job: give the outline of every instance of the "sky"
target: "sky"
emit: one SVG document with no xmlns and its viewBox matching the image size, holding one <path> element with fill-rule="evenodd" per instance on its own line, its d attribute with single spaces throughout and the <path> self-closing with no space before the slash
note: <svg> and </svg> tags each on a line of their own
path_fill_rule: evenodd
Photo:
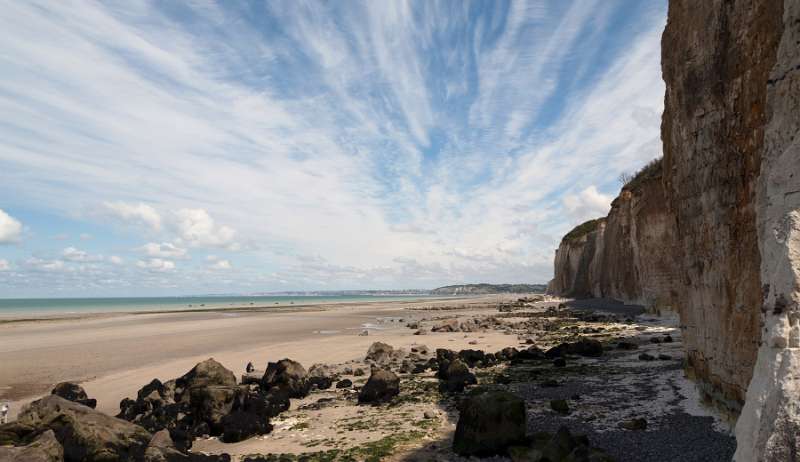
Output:
<svg viewBox="0 0 800 462">
<path fill-rule="evenodd" d="M 618 177 L 661 155 L 659 128 L 665 90 L 660 69 L 660 38 L 666 19 L 666 0 L 484 1 L 272 1 L 265 2 L 4 1 L 0 13 L 0 164 L 0 297 L 142 296 L 311 290 L 432 288 L 457 283 L 545 283 L 552 278 L 554 252 L 562 236 L 580 222 L 605 215 L 620 186 Z"/>
</svg>

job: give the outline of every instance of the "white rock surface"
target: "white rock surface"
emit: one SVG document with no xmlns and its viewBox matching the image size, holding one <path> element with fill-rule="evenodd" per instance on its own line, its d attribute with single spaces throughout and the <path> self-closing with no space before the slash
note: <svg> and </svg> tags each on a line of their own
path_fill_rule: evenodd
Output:
<svg viewBox="0 0 800 462">
<path fill-rule="evenodd" d="M 734 459 L 739 462 L 796 461 L 800 455 L 800 83 L 800 0 L 784 0 L 784 27 L 776 63 L 770 75 L 767 100 L 767 124 L 765 132 L 765 153 L 762 161 L 757 198 L 757 206 L 761 276 L 765 297 L 762 312 L 762 338 L 752 380 L 748 388 L 745 405 L 736 427 L 737 449 Z"/>
</svg>

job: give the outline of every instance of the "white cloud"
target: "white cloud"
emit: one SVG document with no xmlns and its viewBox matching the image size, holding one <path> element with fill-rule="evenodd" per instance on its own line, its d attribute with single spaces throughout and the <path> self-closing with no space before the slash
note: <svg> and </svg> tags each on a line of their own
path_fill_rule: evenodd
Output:
<svg viewBox="0 0 800 462">
<path fill-rule="evenodd" d="M 221 270 L 227 270 L 232 269 L 232 266 L 229 260 L 219 260 L 210 265 L 211 270 L 212 269 Z"/>
<path fill-rule="evenodd" d="M 22 230 L 22 225 L 19 221 L 12 217 L 0 208 L 0 244 L 7 244 L 19 242 Z"/>
<path fill-rule="evenodd" d="M 476 11 L 478 2 L 386 2 L 305 4 L 301 2 L 267 3 L 262 13 L 274 19 L 276 41 L 221 3 L 193 11 L 194 28 L 157 4 L 129 0 L 123 9 L 112 3 L 50 3 L 44 9 L 31 2 L 10 2 L 0 14 L 0 91 L 0 171 L 7 173 L 0 184 L 0 197 L 15 196 L 62 217 L 86 217 L 86 210 L 109 198 L 104 208 L 116 217 L 146 226 L 150 237 L 139 242 L 169 242 L 180 248 L 244 249 L 253 255 L 227 255 L 239 281 L 302 288 L 348 286 L 413 286 L 481 279 L 493 282 L 544 281 L 552 275 L 552 250 L 580 214 L 603 214 L 598 197 L 614 193 L 618 172 L 633 171 L 660 153 L 658 118 L 664 104 L 658 44 L 665 17 L 665 2 L 591 2 L 593 7 L 575 3 L 495 3 L 493 11 Z M 144 287 L 207 287 L 206 266 L 174 265 L 175 254 L 157 253 L 141 259 L 139 268 L 174 267 L 170 274 L 138 272 L 132 284 Z M 623 25 L 609 23 L 622 9 L 632 10 Z M 260 259 L 259 269 L 248 270 L 238 259 Z M 304 254 L 321 256 L 323 263 L 299 259 Z"/>
<path fill-rule="evenodd" d="M 592 185 L 579 192 L 578 194 L 572 194 L 566 195 L 563 199 L 564 206 L 573 219 L 578 222 L 582 222 L 587 220 L 607 216 L 610 206 L 610 204 L 613 199 L 611 196 L 599 193 L 596 187 Z"/>
<path fill-rule="evenodd" d="M 99 255 L 91 255 L 84 251 L 78 249 L 74 247 L 66 247 L 62 252 L 62 258 L 67 261 L 74 262 L 94 262 L 103 260 L 103 257 Z"/>
<path fill-rule="evenodd" d="M 158 272 L 166 272 L 175 269 L 175 263 L 171 261 L 158 258 L 153 258 L 146 260 L 139 260 L 136 265 L 140 268 Z"/>
<path fill-rule="evenodd" d="M 7 259 L 0 259 L 0 271 L 6 271 L 10 270 L 11 266 Z"/>
<path fill-rule="evenodd" d="M 124 220 L 145 225 L 155 231 L 161 230 L 161 218 L 157 211 L 152 206 L 142 203 L 134 204 L 122 202 L 105 202 L 104 205 L 106 209 L 116 216 Z"/>
<path fill-rule="evenodd" d="M 146 255 L 150 257 L 167 258 L 184 258 L 187 254 L 187 250 L 179 247 L 171 243 L 164 242 L 162 243 L 148 243 L 142 246 L 141 250 L 144 251 Z"/>
<path fill-rule="evenodd" d="M 203 209 L 190 209 L 187 208 L 178 210 L 175 214 L 177 219 L 177 227 L 180 238 L 191 246 L 204 247 L 222 247 L 236 249 L 238 245 L 234 240 L 236 235 L 236 231 L 228 226 L 217 226 L 207 211 Z"/>
<path fill-rule="evenodd" d="M 36 257 L 32 257 L 25 261 L 25 266 L 29 268 L 34 270 L 47 271 L 60 271 L 66 269 L 64 261 L 60 260 L 49 260 L 41 259 Z"/>
<path fill-rule="evenodd" d="M 115 265 L 121 265 L 125 262 L 124 261 L 121 257 L 114 255 L 108 257 L 109 262 L 110 262 Z"/>
</svg>

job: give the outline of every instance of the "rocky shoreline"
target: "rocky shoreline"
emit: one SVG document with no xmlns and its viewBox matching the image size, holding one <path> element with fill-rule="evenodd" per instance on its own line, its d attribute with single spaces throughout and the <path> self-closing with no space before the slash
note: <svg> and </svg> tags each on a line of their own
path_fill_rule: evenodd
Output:
<svg viewBox="0 0 800 462">
<path fill-rule="evenodd" d="M 54 395 L 32 403 L 15 421 L 0 428 L 1 443 L 15 446 L 0 448 L 0 456 L 36 450 L 43 445 L 63 447 L 64 460 L 98 460 L 110 450 L 118 460 L 237 460 L 253 462 L 295 460 L 466 460 L 474 455 L 502 460 L 659 460 L 698 461 L 729 460 L 734 451 L 734 439 L 710 417 L 686 412 L 697 395 L 683 376 L 681 335 L 673 320 L 655 319 L 635 308 L 604 301 L 565 303 L 545 301 L 540 297 L 525 297 L 513 302 L 503 302 L 479 313 L 454 306 L 407 310 L 407 317 L 378 319 L 378 324 L 403 324 L 419 340 L 407 350 L 375 341 L 361 360 L 304 366 L 290 359 L 276 359 L 261 370 L 242 371 L 241 377 L 211 358 L 174 380 L 145 383 L 135 397 L 123 399 L 116 419 L 84 406 L 90 398 L 78 386 L 60 385 Z M 427 348 L 425 339 L 463 333 L 471 348 L 459 350 Z M 482 350 L 483 334 L 501 332 L 508 341 L 504 347 Z M 117 433 L 94 431 L 82 421 L 103 421 Z M 43 460 L 63 460 L 41 451 Z"/>
</svg>

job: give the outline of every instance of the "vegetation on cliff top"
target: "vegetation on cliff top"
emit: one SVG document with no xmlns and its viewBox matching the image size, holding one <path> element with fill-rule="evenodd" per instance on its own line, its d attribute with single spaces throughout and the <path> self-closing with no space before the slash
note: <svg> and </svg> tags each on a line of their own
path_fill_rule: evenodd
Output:
<svg viewBox="0 0 800 462">
<path fill-rule="evenodd" d="M 622 189 L 635 189 L 641 185 L 644 181 L 661 177 L 663 170 L 663 157 L 659 157 L 649 162 L 634 174 L 626 173 L 622 173 L 620 176 L 620 181 L 623 185 Z"/>
<path fill-rule="evenodd" d="M 562 240 L 562 244 L 574 242 L 578 240 L 584 236 L 596 230 L 600 224 L 606 219 L 604 218 L 599 218 L 597 219 L 589 220 L 577 226 L 564 236 Z"/>
</svg>

